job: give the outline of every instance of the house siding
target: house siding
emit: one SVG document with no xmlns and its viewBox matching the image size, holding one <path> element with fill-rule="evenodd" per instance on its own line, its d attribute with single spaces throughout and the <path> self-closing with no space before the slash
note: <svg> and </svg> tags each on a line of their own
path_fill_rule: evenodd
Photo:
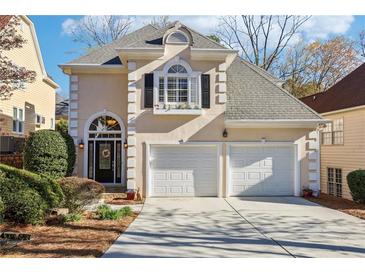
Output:
<svg viewBox="0 0 365 274">
<path fill-rule="evenodd" d="M 344 198 L 348 199 L 352 199 L 346 178 L 347 174 L 352 171 L 358 169 L 365 169 L 365 108 L 347 111 L 334 114 L 323 115 L 324 118 L 332 120 L 343 118 L 344 126 L 344 145 L 321 145 L 321 188 L 323 193 L 328 193 L 327 184 L 327 167 L 342 168 L 342 193 Z"/>
<path fill-rule="evenodd" d="M 36 45 L 31 32 L 31 26 L 23 20 L 20 20 L 21 25 L 18 31 L 24 38 L 27 41 L 22 48 L 13 49 L 10 51 L 3 53 L 16 64 L 20 66 L 23 66 L 29 70 L 35 71 L 37 75 L 35 82 L 26 84 L 26 85 L 24 90 L 15 90 L 10 98 L 11 99 L 0 101 L 0 115 L 2 116 L 3 120 L 0 126 L 2 129 L 0 133 L 2 135 L 11 135 L 16 136 L 20 135 L 12 132 L 12 127 L 13 107 L 21 108 L 24 112 L 24 134 L 27 135 L 34 130 L 51 128 L 51 117 L 55 122 L 55 89 L 43 81 L 44 76 L 41 68 L 41 64 L 37 54 Z M 35 127 L 35 119 L 33 111 L 29 112 L 29 110 L 33 104 L 35 113 L 39 114 L 45 117 L 45 124 L 41 124 L 39 127 Z"/>
</svg>

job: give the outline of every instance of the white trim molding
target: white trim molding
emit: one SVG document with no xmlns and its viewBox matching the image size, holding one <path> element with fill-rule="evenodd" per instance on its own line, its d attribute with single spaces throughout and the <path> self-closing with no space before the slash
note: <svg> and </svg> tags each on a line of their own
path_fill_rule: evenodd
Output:
<svg viewBox="0 0 365 274">
<path fill-rule="evenodd" d="M 309 120 L 301 119 L 281 119 L 273 120 L 275 119 L 260 120 L 256 120 L 252 119 L 250 120 L 225 120 L 225 126 L 228 128 L 317 128 L 318 125 L 327 121 L 323 119 L 307 119 Z"/>
<path fill-rule="evenodd" d="M 321 113 L 322 116 L 330 115 L 339 113 L 346 112 L 350 111 L 357 110 L 365 108 L 365 105 L 360 105 L 362 106 L 358 106 L 346 108 L 332 111 Z"/>
</svg>

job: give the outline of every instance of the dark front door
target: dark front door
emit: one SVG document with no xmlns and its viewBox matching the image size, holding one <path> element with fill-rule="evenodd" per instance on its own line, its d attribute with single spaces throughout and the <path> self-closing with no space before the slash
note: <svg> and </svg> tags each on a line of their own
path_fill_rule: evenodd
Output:
<svg viewBox="0 0 365 274">
<path fill-rule="evenodd" d="M 95 154 L 95 180 L 99 182 L 107 182 L 111 183 L 114 182 L 114 141 L 96 141 Z"/>
</svg>

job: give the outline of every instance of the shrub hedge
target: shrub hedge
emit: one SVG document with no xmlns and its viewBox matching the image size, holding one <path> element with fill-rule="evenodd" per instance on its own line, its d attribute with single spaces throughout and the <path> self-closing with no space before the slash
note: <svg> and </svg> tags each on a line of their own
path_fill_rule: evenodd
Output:
<svg viewBox="0 0 365 274">
<path fill-rule="evenodd" d="M 351 193 L 352 197 L 355 202 L 364 203 L 365 203 L 365 170 L 357 170 L 350 172 L 347 176 L 347 180 Z"/>
<path fill-rule="evenodd" d="M 47 204 L 35 190 L 29 189 L 23 189 L 21 190 L 10 194 L 6 197 L 5 206 L 4 218 L 22 224 L 31 224 L 35 225 L 43 222 L 47 208 Z"/>
<path fill-rule="evenodd" d="M 0 164 L 0 197 L 2 197 L 4 202 L 5 196 L 9 193 L 13 193 L 26 188 L 34 189 L 45 201 L 50 209 L 51 208 L 59 206 L 62 201 L 64 196 L 61 188 L 59 184 L 54 179 L 44 176 L 38 175 L 34 173 L 24 170 L 11 167 L 6 165 Z"/>
<path fill-rule="evenodd" d="M 68 157 L 67 152 L 67 146 L 64 139 L 60 133 L 56 131 L 50 130 L 38 130 L 40 131 L 33 132 L 27 140 L 25 144 L 24 151 L 24 168 L 35 173 L 45 175 L 54 178 L 60 178 L 65 176 L 67 172 L 67 168 L 68 164 L 67 161 Z"/>
<path fill-rule="evenodd" d="M 96 214 L 101 220 L 118 220 L 123 218 L 132 214 L 132 210 L 131 208 L 127 206 L 122 208 L 113 210 L 109 205 L 103 204 L 104 205 L 100 205 L 97 209 Z"/>
<path fill-rule="evenodd" d="M 60 132 L 62 136 L 63 137 L 67 147 L 67 167 L 66 176 L 70 176 L 72 175 L 76 159 L 76 151 L 74 141 L 72 137 L 66 132 Z"/>
<path fill-rule="evenodd" d="M 78 213 L 82 212 L 85 206 L 90 204 L 100 199 L 102 194 L 105 190 L 104 186 L 97 182 L 90 179 L 85 178 L 71 177 L 65 177 L 58 181 L 62 189 L 64 195 L 64 199 L 63 206 L 69 209 L 70 213 Z"/>
<path fill-rule="evenodd" d="M 5 208 L 4 201 L 3 203 L 1 196 L 0 198 L 0 224 L 2 223 L 4 219 Z"/>
</svg>

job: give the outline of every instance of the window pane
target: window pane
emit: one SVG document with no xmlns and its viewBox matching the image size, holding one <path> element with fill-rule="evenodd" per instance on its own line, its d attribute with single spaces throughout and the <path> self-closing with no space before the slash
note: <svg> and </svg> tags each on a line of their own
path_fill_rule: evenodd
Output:
<svg viewBox="0 0 365 274">
<path fill-rule="evenodd" d="M 196 77 L 192 77 L 191 80 L 191 102 L 194 104 L 198 105 L 198 96 L 197 92 L 198 94 L 197 83 L 197 79 Z"/>
<path fill-rule="evenodd" d="M 168 96 L 168 102 L 176 102 L 176 98 L 177 82 L 177 78 L 175 77 L 168 77 L 168 92 L 167 90 Z"/>
<path fill-rule="evenodd" d="M 17 132 L 17 120 L 13 120 L 13 132 Z"/>
<path fill-rule="evenodd" d="M 159 80 L 159 102 L 164 102 L 164 77 L 160 77 Z"/>
<path fill-rule="evenodd" d="M 180 78 L 179 81 L 178 91 L 178 95 L 179 97 L 178 102 L 187 102 L 188 100 L 188 79 L 186 78 Z"/>
<path fill-rule="evenodd" d="M 88 153 L 88 178 L 93 179 L 93 170 L 94 162 L 93 164 L 94 156 L 94 144 L 93 142 L 89 142 Z"/>
<path fill-rule="evenodd" d="M 18 119 L 17 112 L 17 108 L 14 107 L 13 110 L 13 119 L 16 120 Z"/>
<path fill-rule="evenodd" d="M 324 145 L 328 145 L 332 144 L 332 132 L 323 132 L 322 135 L 322 144 Z"/>
<path fill-rule="evenodd" d="M 180 65 L 174 65 L 170 67 L 168 71 L 168 73 L 187 73 L 187 71 L 184 66 Z"/>
<path fill-rule="evenodd" d="M 18 117 L 20 121 L 23 121 L 24 120 L 23 117 L 24 119 L 23 115 L 23 111 L 24 110 L 20 109 L 18 111 Z"/>
<path fill-rule="evenodd" d="M 343 131 L 336 131 L 338 132 L 333 132 L 333 143 L 336 144 L 343 144 Z"/>
</svg>

